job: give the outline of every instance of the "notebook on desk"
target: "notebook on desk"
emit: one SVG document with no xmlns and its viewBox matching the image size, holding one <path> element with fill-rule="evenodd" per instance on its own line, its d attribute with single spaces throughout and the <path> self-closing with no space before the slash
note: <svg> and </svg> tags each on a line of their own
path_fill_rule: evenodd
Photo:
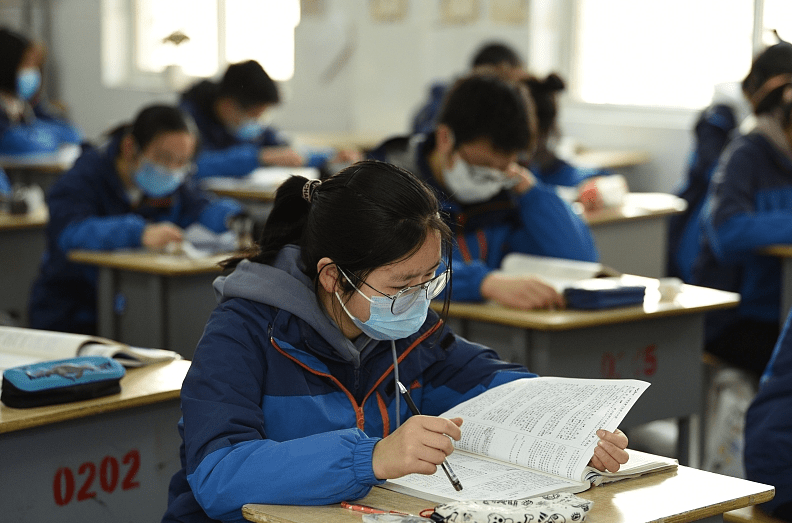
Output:
<svg viewBox="0 0 792 523">
<path fill-rule="evenodd" d="M 646 287 L 642 285 L 625 284 L 617 271 L 600 263 L 580 261 L 515 253 L 511 253 L 504 258 L 500 270 L 507 274 L 530 274 L 538 277 L 557 291 L 564 295 L 568 308 L 592 310 L 643 304 Z"/>
</svg>

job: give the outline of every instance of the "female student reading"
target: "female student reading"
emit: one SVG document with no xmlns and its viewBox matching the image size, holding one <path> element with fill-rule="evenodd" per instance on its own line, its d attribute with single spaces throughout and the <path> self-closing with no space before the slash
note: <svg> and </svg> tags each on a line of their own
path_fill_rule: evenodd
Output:
<svg viewBox="0 0 792 523">
<path fill-rule="evenodd" d="M 319 505 L 359 499 L 384 480 L 412 473 L 432 474 L 453 450 L 451 440 L 461 437 L 462 420 L 435 417 L 445 410 L 488 389 L 515 379 L 533 376 L 525 368 L 498 360 L 495 352 L 456 336 L 428 306 L 449 281 L 451 232 L 439 213 L 439 204 L 432 191 L 409 172 L 384 162 L 358 162 L 322 182 L 292 176 L 278 189 L 274 205 L 254 254 L 227 262 L 233 272 L 214 281 L 219 304 L 209 320 L 182 389 L 182 470 L 172 478 L 165 522 L 241 520 L 241 506 L 247 503 Z M 605 433 L 592 461 L 595 466 L 616 470 L 626 459 L 627 437 L 619 432 Z M 396 381 L 405 384 L 422 416 L 411 415 L 406 401 L 400 400 Z"/>
<path fill-rule="evenodd" d="M 96 332 L 97 270 L 69 262 L 66 254 L 73 249 L 108 250 L 135 248 L 161 249 L 169 243 L 182 241 L 183 228 L 197 222 L 216 232 L 225 231 L 235 216 L 241 214 L 242 208 L 233 200 L 214 200 L 197 189 L 190 177 L 198 137 L 188 117 L 175 107 L 154 105 L 141 110 L 132 125 L 124 126 L 113 132 L 107 144 L 98 148 L 89 148 L 79 157 L 74 166 L 53 185 L 47 197 L 50 219 L 47 229 L 48 244 L 38 278 L 33 287 L 30 302 L 30 323 L 33 328 L 91 334 Z"/>
</svg>

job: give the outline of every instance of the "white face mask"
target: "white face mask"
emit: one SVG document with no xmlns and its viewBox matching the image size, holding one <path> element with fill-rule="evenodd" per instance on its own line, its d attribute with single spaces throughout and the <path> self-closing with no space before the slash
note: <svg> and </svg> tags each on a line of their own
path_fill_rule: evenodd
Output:
<svg viewBox="0 0 792 523">
<path fill-rule="evenodd" d="M 453 167 L 449 169 L 443 169 L 443 176 L 444 182 L 454 198 L 461 203 L 466 204 L 478 203 L 486 201 L 493 197 L 505 188 L 509 187 L 510 183 L 502 171 L 491 167 L 473 166 L 458 156 Z"/>
</svg>

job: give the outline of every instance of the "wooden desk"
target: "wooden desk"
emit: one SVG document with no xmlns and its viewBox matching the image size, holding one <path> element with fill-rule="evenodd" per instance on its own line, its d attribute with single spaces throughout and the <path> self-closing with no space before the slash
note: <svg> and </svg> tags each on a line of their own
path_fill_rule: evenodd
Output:
<svg viewBox="0 0 792 523">
<path fill-rule="evenodd" d="M 722 514 L 727 511 L 767 501 L 773 497 L 774 489 L 770 486 L 680 466 L 677 471 L 661 473 L 591 488 L 587 491 L 576 495 L 595 502 L 585 520 L 590 523 L 617 523 L 668 522 L 681 523 L 700 520 L 713 521 L 723 521 Z M 323 506 L 298 506 L 249 504 L 242 507 L 242 513 L 246 520 L 261 523 L 360 523 L 361 515 L 343 508 L 338 504 Z M 417 514 L 422 510 L 433 507 L 435 503 L 375 487 L 369 495 L 358 503 L 389 510 L 397 510 Z"/>
<path fill-rule="evenodd" d="M 68 254 L 71 261 L 98 267 L 98 332 L 101 336 L 136 346 L 171 349 L 178 352 L 187 359 L 191 359 L 210 313 L 216 305 L 212 282 L 222 271 L 217 264 L 231 254 L 222 254 L 200 259 L 191 259 L 183 255 L 162 254 L 143 251 L 73 251 Z"/>
<path fill-rule="evenodd" d="M 20 326 L 28 326 L 28 304 L 31 286 L 37 276 L 42 256 L 46 249 L 46 226 L 49 218 L 47 209 L 43 208 L 36 212 L 20 215 L 13 215 L 0 212 L 0 283 L 0 310 L 7 311 L 20 320 Z"/>
<path fill-rule="evenodd" d="M 81 153 L 81 145 L 73 144 L 63 145 L 57 152 L 10 155 L 0 155 L 0 167 L 6 170 L 12 183 L 20 183 L 28 185 L 34 183 L 39 185 L 46 190 L 57 178 L 61 174 L 70 169 Z"/>
<path fill-rule="evenodd" d="M 686 205 L 685 200 L 674 195 L 661 193 L 629 193 L 620 207 L 604 209 L 592 212 L 584 212 L 582 216 L 589 225 L 600 254 L 600 261 L 604 264 L 625 273 L 658 278 L 666 275 L 668 220 L 670 216 L 684 212 Z"/>
<path fill-rule="evenodd" d="M 782 279 L 781 286 L 781 297 L 779 321 L 782 328 L 792 307 L 792 245 L 775 245 L 762 250 L 761 253 L 780 258 Z"/>
<path fill-rule="evenodd" d="M 647 285 L 644 305 L 593 311 L 570 310 L 550 311 L 542 310 L 526 311 L 508 308 L 492 303 L 452 303 L 449 310 L 449 323 L 455 331 L 469 339 L 495 349 L 503 359 L 521 363 L 540 375 L 588 378 L 639 378 L 653 383 L 622 422 L 622 427 L 627 428 L 655 420 L 669 418 L 680 419 L 680 445 L 677 458 L 683 463 L 687 463 L 690 444 L 689 417 L 702 412 L 703 398 L 702 358 L 704 338 L 704 313 L 710 310 L 734 307 L 740 302 L 738 294 L 695 286 L 685 285 L 673 300 L 661 302 L 657 280 L 633 276 L 623 276 L 624 283 Z M 442 304 L 433 303 L 437 311 Z"/>
<path fill-rule="evenodd" d="M 121 382 L 121 393 L 96 399 L 59 405 L 27 409 L 15 409 L 0 405 L 0 454 L 3 460 L 0 478 L 0 505 L 3 511 L 2 520 L 11 521 L 159 521 L 166 508 L 168 486 L 171 476 L 180 469 L 178 423 L 180 416 L 179 391 L 189 365 L 188 361 L 175 361 L 129 370 Z"/>
</svg>

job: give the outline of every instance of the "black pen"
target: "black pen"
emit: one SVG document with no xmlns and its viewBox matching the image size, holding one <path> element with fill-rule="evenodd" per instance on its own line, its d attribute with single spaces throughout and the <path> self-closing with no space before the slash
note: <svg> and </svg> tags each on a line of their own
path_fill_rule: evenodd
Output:
<svg viewBox="0 0 792 523">
<path fill-rule="evenodd" d="M 440 465 L 443 470 L 455 489 L 457 491 L 461 491 L 463 488 L 459 480 L 445 459 Z M 397 381 L 397 385 L 401 393 L 404 397 L 407 403 L 409 408 L 413 415 L 419 415 L 421 414 L 411 397 L 407 389 L 401 382 Z"/>
</svg>

